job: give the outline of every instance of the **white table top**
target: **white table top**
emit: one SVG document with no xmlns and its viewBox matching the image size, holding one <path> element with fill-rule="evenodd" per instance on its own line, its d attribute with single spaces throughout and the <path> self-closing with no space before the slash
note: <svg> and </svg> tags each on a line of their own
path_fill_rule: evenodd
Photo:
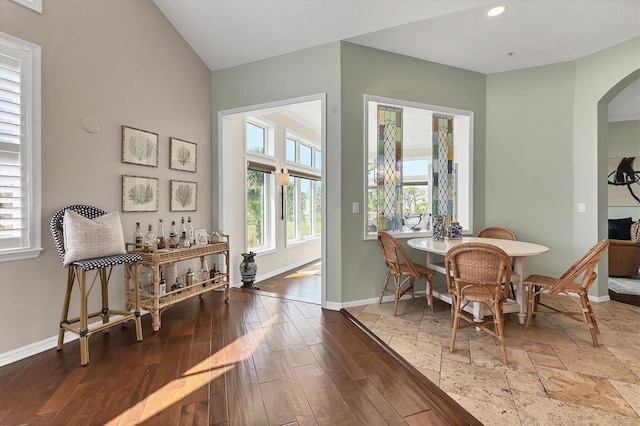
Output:
<svg viewBox="0 0 640 426">
<path fill-rule="evenodd" d="M 462 239 L 446 239 L 438 241 L 434 241 L 431 237 L 408 239 L 407 244 L 411 247 L 419 250 L 441 255 L 445 255 L 449 249 L 459 244 L 472 242 L 477 243 L 484 243 L 496 246 L 504 250 L 507 255 L 514 257 L 519 257 L 537 255 L 545 253 L 549 250 L 548 247 L 532 243 L 521 241 L 517 241 L 489 238 L 464 236 Z"/>
</svg>

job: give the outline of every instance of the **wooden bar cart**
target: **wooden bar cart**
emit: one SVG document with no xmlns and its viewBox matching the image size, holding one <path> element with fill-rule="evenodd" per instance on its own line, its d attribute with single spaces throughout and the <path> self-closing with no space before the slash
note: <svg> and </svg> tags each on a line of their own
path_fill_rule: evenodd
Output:
<svg viewBox="0 0 640 426">
<path fill-rule="evenodd" d="M 126 243 L 127 252 L 138 254 L 143 257 L 139 264 L 147 266 L 153 270 L 153 291 L 149 293 L 140 292 L 140 307 L 150 312 L 152 316 L 153 331 L 158 331 L 161 326 L 161 314 L 165 309 L 186 299 L 217 289 L 225 289 L 225 304 L 228 300 L 230 291 L 229 280 L 229 235 L 220 235 L 223 240 L 203 245 L 197 245 L 190 248 L 182 248 L 158 250 L 155 245 Z M 217 255 L 224 255 L 225 268 L 223 272 L 219 272 L 205 280 L 202 280 L 175 290 L 166 289 L 165 294 L 160 294 L 160 272 L 167 266 L 177 262 L 199 258 L 203 265 L 206 256 Z M 125 284 L 126 302 L 127 308 L 134 305 L 134 289 L 129 274 L 129 270 L 125 268 Z"/>
</svg>

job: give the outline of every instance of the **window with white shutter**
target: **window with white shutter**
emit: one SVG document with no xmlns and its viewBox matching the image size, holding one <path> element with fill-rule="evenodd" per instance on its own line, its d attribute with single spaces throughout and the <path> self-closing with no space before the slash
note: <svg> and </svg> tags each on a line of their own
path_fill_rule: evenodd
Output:
<svg viewBox="0 0 640 426">
<path fill-rule="evenodd" d="M 40 82 L 41 50 L 39 46 L 0 32 L 0 261 L 7 261 L 37 257 L 41 251 L 40 210 L 41 199 L 40 178 L 41 174 L 40 149 L 41 140 L 40 129 L 40 103 L 41 93 Z"/>
</svg>

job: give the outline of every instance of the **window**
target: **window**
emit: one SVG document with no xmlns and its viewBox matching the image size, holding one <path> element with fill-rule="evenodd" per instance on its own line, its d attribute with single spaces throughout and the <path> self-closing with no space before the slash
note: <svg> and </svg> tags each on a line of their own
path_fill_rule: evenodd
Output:
<svg viewBox="0 0 640 426">
<path fill-rule="evenodd" d="M 447 224 L 458 220 L 465 230 L 471 230 L 471 146 L 472 112 L 388 99 L 365 96 L 366 133 L 365 138 L 367 157 L 367 211 L 365 226 L 365 237 L 374 239 L 378 230 L 401 233 L 429 235 L 430 229 L 430 219 L 433 214 L 441 214 L 445 216 Z"/>
<path fill-rule="evenodd" d="M 250 152 L 264 154 L 266 145 L 266 132 L 264 128 L 250 122 L 246 122 L 246 150 Z"/>
<path fill-rule="evenodd" d="M 291 135 L 286 138 L 285 156 L 290 176 L 290 181 L 286 194 L 286 237 L 288 242 L 292 242 L 319 237 L 322 231 L 321 202 L 321 179 L 319 170 L 321 166 L 321 151 L 313 144 L 295 136 Z"/>
<path fill-rule="evenodd" d="M 288 138 L 286 140 L 286 161 L 289 162 L 296 162 L 297 155 L 296 154 L 296 150 L 297 144 L 295 140 Z"/>
<path fill-rule="evenodd" d="M 0 261 L 7 261 L 37 257 L 41 251 L 40 218 L 40 175 L 41 171 L 40 154 L 40 76 L 41 58 L 40 47 L 0 32 Z"/>
<path fill-rule="evenodd" d="M 264 251 L 274 248 L 275 242 L 274 234 L 275 230 L 275 186 L 273 174 L 276 169 L 273 154 L 274 127 L 269 124 L 253 118 L 248 118 L 245 123 L 245 145 L 247 165 L 246 184 L 246 246 L 249 251 Z"/>
<path fill-rule="evenodd" d="M 312 165 L 312 148 L 309 146 L 302 144 L 300 144 L 299 149 L 299 163 L 306 166 L 311 167 Z"/>
</svg>

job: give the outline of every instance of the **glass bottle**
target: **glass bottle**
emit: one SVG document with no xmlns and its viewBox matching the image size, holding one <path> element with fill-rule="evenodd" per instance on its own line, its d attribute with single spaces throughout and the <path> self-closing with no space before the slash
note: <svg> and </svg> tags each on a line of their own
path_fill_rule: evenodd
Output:
<svg viewBox="0 0 640 426">
<path fill-rule="evenodd" d="M 181 227 L 179 244 L 181 248 L 187 248 L 190 246 L 190 242 L 188 239 L 187 234 L 187 230 L 184 217 L 181 217 Z"/>
<path fill-rule="evenodd" d="M 168 242 L 169 248 L 177 248 L 178 244 L 177 230 L 176 227 L 175 221 L 172 221 L 169 236 L 169 240 Z"/>
<path fill-rule="evenodd" d="M 164 278 L 164 271 L 161 270 L 160 274 L 160 278 L 158 290 L 158 294 L 160 295 L 164 295 L 166 292 L 166 282 Z"/>
<path fill-rule="evenodd" d="M 162 218 L 159 219 L 158 234 L 158 249 L 164 249 L 165 247 L 165 236 L 163 220 Z"/>
<path fill-rule="evenodd" d="M 148 229 L 147 233 L 145 237 L 145 244 L 151 245 L 155 245 L 156 243 L 156 236 L 153 232 L 151 223 L 148 224 Z"/>
<path fill-rule="evenodd" d="M 136 222 L 136 226 L 135 231 L 133 235 L 134 243 L 135 241 L 136 246 L 138 246 L 142 245 L 143 240 L 143 236 L 140 227 L 140 222 Z"/>
<path fill-rule="evenodd" d="M 191 246 L 195 245 L 195 235 L 191 220 L 191 216 L 188 216 L 187 233 L 188 233 L 187 236 L 189 240 L 189 242 Z"/>
</svg>

